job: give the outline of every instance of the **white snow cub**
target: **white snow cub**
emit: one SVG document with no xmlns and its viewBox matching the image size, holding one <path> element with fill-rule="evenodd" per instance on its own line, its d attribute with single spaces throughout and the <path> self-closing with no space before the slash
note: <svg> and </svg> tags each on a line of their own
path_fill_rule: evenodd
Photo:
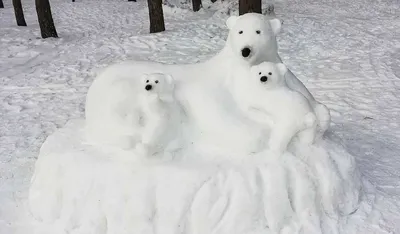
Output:
<svg viewBox="0 0 400 234">
<path fill-rule="evenodd" d="M 264 62 L 256 66 L 252 66 L 250 70 L 253 89 L 253 97 L 256 97 L 250 105 L 253 108 L 269 117 L 270 123 L 272 122 L 270 138 L 268 143 L 270 150 L 279 153 L 283 153 L 295 135 L 301 143 L 312 144 L 314 141 L 316 133 L 316 117 L 312 107 L 307 99 L 302 94 L 287 87 L 284 77 L 287 71 L 286 65 L 279 63 Z"/>
<path fill-rule="evenodd" d="M 150 73 L 136 79 L 121 77 L 110 84 L 108 92 L 99 94 L 89 91 L 86 103 L 86 124 L 89 139 L 101 144 L 110 145 L 125 149 L 137 148 L 141 154 L 153 154 L 162 151 L 179 138 L 179 132 L 183 119 L 183 112 L 174 96 L 174 81 L 171 75 L 159 73 Z"/>
<path fill-rule="evenodd" d="M 141 134 L 141 140 L 136 147 L 136 150 L 146 155 L 151 155 L 164 150 L 176 150 L 180 145 L 181 136 L 180 135 L 184 117 L 184 113 L 179 103 L 175 98 L 174 91 L 174 84 L 172 76 L 159 73 L 154 73 L 142 75 L 143 90 L 143 94 L 139 96 L 140 105 L 143 116 L 143 128 Z"/>
</svg>

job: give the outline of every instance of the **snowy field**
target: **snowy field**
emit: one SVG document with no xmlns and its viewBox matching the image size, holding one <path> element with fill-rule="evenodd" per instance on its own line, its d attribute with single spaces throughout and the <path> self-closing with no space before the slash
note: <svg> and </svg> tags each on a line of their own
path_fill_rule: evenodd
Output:
<svg viewBox="0 0 400 234">
<path fill-rule="evenodd" d="M 16 27 L 10 0 L 5 2 L 5 9 L 0 9 L 0 208 L 0 234 L 32 233 L 30 217 L 26 210 L 29 183 L 40 147 L 48 135 L 63 126 L 70 119 L 83 117 L 86 93 L 98 70 L 114 62 L 130 59 L 140 59 L 174 63 L 185 63 L 203 61 L 221 50 L 228 32 L 224 23 L 227 16 L 211 10 L 207 10 L 196 13 L 180 9 L 164 8 L 167 32 L 153 35 L 148 34 L 148 15 L 145 1 L 134 2 L 116 1 L 79 1 L 75 3 L 57 1 L 52 2 L 53 15 L 60 38 L 40 40 L 35 8 L 31 1 L 23 1 L 28 27 Z M 305 84 L 319 101 L 327 105 L 331 110 L 333 121 L 330 131 L 340 137 L 350 153 L 355 156 L 362 174 L 372 185 L 367 187 L 368 199 L 349 221 L 347 233 L 400 233 L 400 56 L 400 4 L 396 1 L 355 0 L 351 1 L 309 1 L 277 1 L 275 8 L 277 17 L 284 20 L 283 30 L 278 37 L 281 57 L 288 66 Z"/>
</svg>

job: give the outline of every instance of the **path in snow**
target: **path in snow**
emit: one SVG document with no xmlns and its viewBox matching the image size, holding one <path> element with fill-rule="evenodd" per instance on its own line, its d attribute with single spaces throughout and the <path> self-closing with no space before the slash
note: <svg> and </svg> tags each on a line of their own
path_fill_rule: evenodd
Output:
<svg viewBox="0 0 400 234">
<path fill-rule="evenodd" d="M 28 28 L 16 27 L 11 2 L 5 2 L 6 8 L 0 10 L 0 207 L 0 233 L 14 233 L 25 228 L 24 217 L 17 214 L 23 210 L 30 178 L 39 149 L 45 138 L 69 119 L 83 116 L 85 96 L 88 88 L 99 69 L 111 63 L 126 59 L 143 59 L 161 61 L 169 63 L 183 63 L 200 61 L 212 56 L 223 46 L 227 32 L 219 16 L 210 17 L 210 13 L 204 12 L 195 14 L 187 11 L 166 9 L 167 33 L 148 35 L 148 18 L 145 1 L 134 2 L 116 1 L 84 1 L 75 3 L 56 1 L 51 2 L 53 13 L 60 39 L 38 40 L 39 33 L 34 5 L 29 1 L 23 2 Z M 362 216 L 353 218 L 358 224 L 353 233 L 381 233 L 400 232 L 400 204 L 400 116 L 400 30 L 400 5 L 395 1 L 356 0 L 351 2 L 344 1 L 291 1 L 278 3 L 275 8 L 278 17 L 284 20 L 283 31 L 279 37 L 281 55 L 285 62 L 306 85 L 317 98 L 331 108 L 334 123 L 330 130 L 340 136 L 349 149 L 357 158 L 361 170 L 365 177 L 380 191 L 374 199 L 376 203 L 364 209 L 372 211 L 365 220 Z"/>
</svg>

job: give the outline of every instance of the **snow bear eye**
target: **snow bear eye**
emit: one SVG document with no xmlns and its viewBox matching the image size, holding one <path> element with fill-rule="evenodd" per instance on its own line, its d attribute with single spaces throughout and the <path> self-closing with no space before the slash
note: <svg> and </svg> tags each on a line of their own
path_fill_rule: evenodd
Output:
<svg viewBox="0 0 400 234">
<path fill-rule="evenodd" d="M 259 76 L 260 75 L 263 73 L 259 72 Z"/>
<path fill-rule="evenodd" d="M 272 73 L 270 72 L 267 74 L 272 75 Z"/>
<path fill-rule="evenodd" d="M 146 83 L 149 83 L 149 80 L 146 80 Z"/>
<path fill-rule="evenodd" d="M 239 34 L 242 34 L 244 32 L 241 30 L 240 29 Z"/>
<path fill-rule="evenodd" d="M 160 82 L 158 81 L 157 79 L 155 82 L 156 84 Z"/>
<path fill-rule="evenodd" d="M 259 34 L 262 32 L 260 30 L 256 30 L 256 33 Z"/>
</svg>

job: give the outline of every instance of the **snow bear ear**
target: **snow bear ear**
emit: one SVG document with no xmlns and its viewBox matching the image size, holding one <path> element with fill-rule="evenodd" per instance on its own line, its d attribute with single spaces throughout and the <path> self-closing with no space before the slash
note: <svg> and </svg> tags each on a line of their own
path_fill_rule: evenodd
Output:
<svg viewBox="0 0 400 234">
<path fill-rule="evenodd" d="M 277 35 L 281 30 L 281 26 L 282 24 L 280 20 L 278 19 L 273 19 L 269 21 L 271 26 L 271 28 L 274 34 Z"/>
<path fill-rule="evenodd" d="M 229 30 L 231 30 L 236 23 L 239 17 L 237 16 L 231 16 L 227 19 L 226 24 Z"/>
<path fill-rule="evenodd" d="M 173 76 L 169 74 L 165 74 L 165 79 L 168 84 L 173 86 L 174 84 L 174 80 Z"/>
<path fill-rule="evenodd" d="M 283 77 L 287 72 L 288 70 L 286 66 L 286 65 L 283 64 L 283 63 L 279 63 L 276 65 L 278 70 Z"/>
<path fill-rule="evenodd" d="M 173 79 L 172 75 L 168 74 L 165 74 L 165 81 L 166 79 L 167 83 L 172 84 L 173 83 Z"/>
</svg>

